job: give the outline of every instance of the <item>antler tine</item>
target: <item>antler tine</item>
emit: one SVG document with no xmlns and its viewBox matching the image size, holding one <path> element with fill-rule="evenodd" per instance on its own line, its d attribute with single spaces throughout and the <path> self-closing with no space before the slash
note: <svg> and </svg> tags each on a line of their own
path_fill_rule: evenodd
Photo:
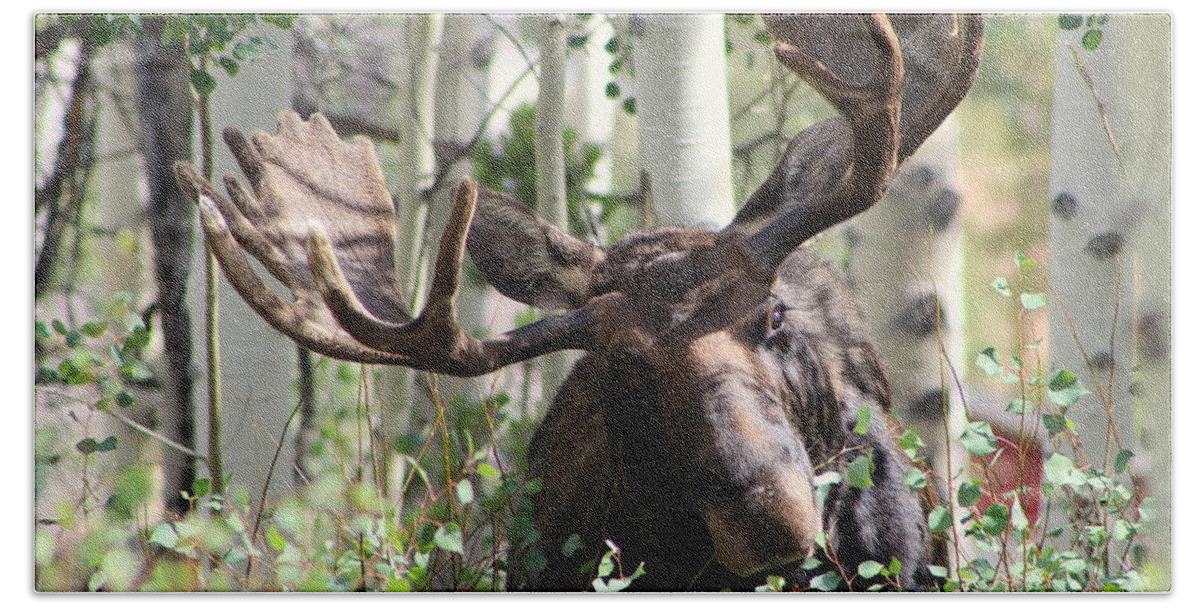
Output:
<svg viewBox="0 0 1200 608">
<path fill-rule="evenodd" d="M 451 352 L 439 353 L 452 359 L 459 348 L 454 342 L 470 339 L 461 330 L 454 315 L 454 303 L 467 230 L 473 215 L 477 192 L 473 183 L 464 178 L 455 191 L 452 212 L 441 239 L 427 304 L 420 317 L 410 322 L 396 323 L 378 318 L 364 307 L 343 273 L 323 226 L 313 223 L 307 242 L 309 264 L 318 288 L 334 316 L 356 339 L 373 348 L 418 360 L 421 349 L 428 352 L 431 343 L 444 342 Z"/>
<path fill-rule="evenodd" d="M 902 16 L 825 14 L 764 16 L 778 59 L 808 82 L 837 109 L 842 116 L 813 125 L 793 138 L 775 172 L 754 194 L 727 229 L 730 235 L 744 235 L 743 246 L 761 271 L 773 270 L 795 249 L 820 232 L 870 208 L 884 194 L 900 163 L 930 135 L 965 95 L 973 80 L 982 40 L 981 20 L 977 16 L 937 15 Z"/>
<path fill-rule="evenodd" d="M 302 301 L 288 302 L 266 285 L 254 270 L 226 221 L 228 202 L 213 191 L 192 191 L 199 206 L 201 225 L 208 246 L 217 258 L 227 278 L 245 302 L 271 325 L 300 344 L 318 353 L 336 358 L 367 363 L 402 364 L 402 359 L 392 354 L 373 350 L 355 342 L 337 327 L 332 318 L 322 318 L 321 310 Z M 190 166 L 180 163 L 175 169 L 180 182 L 193 185 L 198 177 Z"/>
<path fill-rule="evenodd" d="M 512 331 L 495 339 L 480 340 L 467 335 L 457 323 L 456 299 L 467 234 L 474 214 L 478 193 L 476 183 L 465 177 L 455 189 L 452 210 L 441 238 L 426 305 L 420 316 L 411 322 L 397 323 L 380 319 L 364 307 L 344 275 L 324 228 L 318 224 L 313 224 L 307 241 L 310 267 L 317 285 L 334 317 L 356 339 L 369 347 L 401 357 L 404 365 L 418 369 L 463 376 L 479 375 L 551 351 L 572 348 L 586 348 L 590 339 L 591 310 L 581 309 Z"/>
</svg>

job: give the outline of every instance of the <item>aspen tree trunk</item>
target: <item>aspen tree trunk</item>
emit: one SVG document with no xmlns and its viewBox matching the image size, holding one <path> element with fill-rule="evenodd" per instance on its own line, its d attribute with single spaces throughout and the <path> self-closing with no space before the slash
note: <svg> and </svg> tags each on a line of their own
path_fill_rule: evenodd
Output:
<svg viewBox="0 0 1200 608">
<path fill-rule="evenodd" d="M 563 132 L 565 121 L 566 32 L 563 15 L 542 16 L 538 25 L 540 53 L 539 57 L 538 96 L 535 124 L 535 145 L 537 212 L 548 222 L 564 231 L 568 231 Z M 553 353 L 539 358 L 541 374 L 543 400 L 548 402 L 566 377 L 571 362 L 567 353 Z"/>
<path fill-rule="evenodd" d="M 888 375 L 894 411 L 904 426 L 913 426 L 928 446 L 927 458 L 935 474 L 946 486 L 951 503 L 964 473 L 968 458 L 958 440 L 965 423 L 964 407 L 950 367 L 963 376 L 962 228 L 958 213 L 962 197 L 958 166 L 958 124 L 951 116 L 907 162 L 885 196 L 866 213 L 853 220 L 845 231 L 851 250 L 848 278 L 872 329 Z"/>
<path fill-rule="evenodd" d="M 1134 194 L 1145 202 L 1141 219 L 1133 234 L 1134 277 L 1133 282 L 1133 403 L 1138 443 L 1134 451 L 1144 456 L 1133 471 L 1146 477 L 1148 494 L 1153 498 L 1155 524 L 1148 532 L 1150 551 L 1150 590 L 1168 590 L 1171 586 L 1172 475 L 1172 390 L 1171 231 L 1172 220 L 1171 197 L 1172 104 L 1171 99 L 1171 23 L 1167 15 L 1126 17 L 1134 43 L 1124 49 L 1130 55 L 1120 69 L 1120 77 L 1127 87 L 1122 91 L 1136 111 L 1123 113 L 1135 137 L 1127 137 L 1124 142 Z"/>
<path fill-rule="evenodd" d="M 595 174 L 585 186 L 592 191 L 606 193 L 611 188 L 613 164 L 610 142 L 613 138 L 615 113 L 617 102 L 605 96 L 605 87 L 610 78 L 608 71 L 610 57 L 603 47 L 614 36 L 614 29 L 611 23 L 597 15 L 582 24 L 583 29 L 590 34 L 585 44 L 572 52 L 569 58 L 566 117 L 568 123 L 579 135 L 581 143 L 589 143 L 601 146 L 604 153 L 595 168 Z"/>
<path fill-rule="evenodd" d="M 462 178 L 471 175 L 472 167 L 467 147 L 480 124 L 485 120 L 489 107 L 487 92 L 489 72 L 497 34 L 483 14 L 445 15 L 437 64 L 433 134 L 433 142 L 437 172 L 447 171 L 442 186 L 430 195 L 428 229 L 425 234 L 425 251 L 434 252 L 449 211 L 449 198 L 453 188 Z M 475 273 L 465 272 L 460 287 L 458 304 L 459 322 L 468 333 L 487 333 L 490 295 L 486 283 Z M 451 159 L 461 155 L 449 168 L 444 166 Z"/>
<path fill-rule="evenodd" d="M 443 15 L 433 14 L 408 15 L 405 42 L 407 61 L 400 81 L 408 87 L 399 97 L 395 108 L 387 108 L 387 114 L 400 117 L 400 137 L 396 163 L 398 180 L 396 269 L 401 275 L 401 284 L 408 287 L 413 311 L 419 311 L 423 303 L 423 266 L 421 256 L 427 208 L 419 190 L 430 180 L 433 169 L 433 129 L 434 79 L 437 63 L 436 51 L 441 32 Z M 402 486 L 405 467 L 392 451 L 395 439 L 408 431 L 418 410 L 428 419 L 430 412 L 425 398 L 416 387 L 416 372 L 408 368 L 387 366 L 380 368 L 379 413 L 383 444 L 388 447 L 383 467 L 384 490 L 390 495 Z"/>
<path fill-rule="evenodd" d="M 718 14 L 651 14 L 631 16 L 635 61 L 640 164 L 649 173 L 658 223 L 719 228 L 728 224 L 734 214 L 723 16 Z"/>
<path fill-rule="evenodd" d="M 1117 451 L 1126 448 L 1135 454 L 1130 468 L 1156 491 L 1155 527 L 1148 531 L 1155 541 L 1150 548 L 1157 568 L 1151 582 L 1159 589 L 1169 588 L 1169 503 L 1170 459 L 1169 358 L 1169 226 L 1170 104 L 1170 30 L 1169 15 L 1109 15 L 1099 47 L 1089 52 L 1082 47 L 1081 36 L 1087 28 L 1060 31 L 1056 48 L 1051 181 L 1051 286 L 1056 297 L 1051 308 L 1050 343 L 1052 366 L 1072 370 L 1094 395 L 1078 400 L 1069 411 L 1092 466 L 1110 472 Z M 1135 425 L 1135 403 L 1144 426 L 1141 432 Z"/>
</svg>

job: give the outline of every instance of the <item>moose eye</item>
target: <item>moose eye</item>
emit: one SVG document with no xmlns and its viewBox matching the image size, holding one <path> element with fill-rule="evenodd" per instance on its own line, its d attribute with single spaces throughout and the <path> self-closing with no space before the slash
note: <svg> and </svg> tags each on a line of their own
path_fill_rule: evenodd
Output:
<svg viewBox="0 0 1200 608">
<path fill-rule="evenodd" d="M 771 310 L 769 314 L 768 323 L 770 330 L 773 331 L 777 330 L 783 325 L 785 311 L 787 310 L 786 306 L 782 303 L 777 303 Z"/>
</svg>

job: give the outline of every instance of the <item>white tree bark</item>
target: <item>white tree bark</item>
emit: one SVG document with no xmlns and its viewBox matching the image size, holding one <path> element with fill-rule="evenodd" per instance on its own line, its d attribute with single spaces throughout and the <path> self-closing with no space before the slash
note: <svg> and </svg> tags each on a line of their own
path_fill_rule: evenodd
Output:
<svg viewBox="0 0 1200 608">
<path fill-rule="evenodd" d="M 490 106 L 488 98 L 488 77 L 497 34 L 484 16 L 471 14 L 447 15 L 443 18 L 443 31 L 438 55 L 433 130 L 435 155 L 439 172 L 447 158 L 465 151 L 478 127 L 485 119 Z M 470 158 L 466 155 L 449 167 L 442 187 L 432 193 L 429 205 L 429 228 L 425 234 L 425 251 L 434 252 L 449 213 L 449 194 L 460 179 L 472 173 Z M 464 273 L 459 295 L 459 321 L 468 332 L 487 332 L 490 296 L 485 284 Z"/>
<path fill-rule="evenodd" d="M 1051 307 L 1051 357 L 1054 367 L 1071 369 L 1095 396 L 1079 400 L 1067 414 L 1075 421 L 1092 466 L 1108 470 L 1119 448 L 1133 450 L 1132 471 L 1148 479 L 1159 503 L 1151 548 L 1158 564 L 1169 564 L 1170 412 L 1169 332 L 1170 320 L 1169 295 L 1170 97 L 1170 28 L 1169 15 L 1110 15 L 1099 49 L 1084 51 L 1079 40 L 1084 28 L 1059 32 L 1056 54 L 1051 177 L 1051 284 L 1062 305 Z M 1156 585 L 1169 586 L 1169 566 L 1161 569 Z M 1135 415 L 1143 421 L 1142 432 L 1135 425 Z M 1134 334 L 1142 338 L 1135 353 Z"/>
<path fill-rule="evenodd" d="M 427 208 L 419 190 L 431 179 L 434 166 L 433 137 L 434 78 L 437 64 L 436 51 L 444 16 L 436 14 L 415 14 L 408 16 L 404 44 L 406 61 L 399 81 L 406 86 L 387 115 L 399 117 L 400 141 L 396 152 L 397 224 L 396 268 L 401 277 L 401 284 L 409 288 L 411 309 L 415 314 L 424 304 L 424 264 L 421 253 L 425 233 Z M 379 369 L 379 398 L 380 434 L 384 445 L 389 447 L 383 466 L 385 490 L 390 496 L 403 486 L 404 463 L 390 448 L 398 437 L 409 431 L 415 413 L 422 409 L 428 415 L 426 398 L 417 391 L 414 371 L 404 367 L 384 366 Z"/>
<path fill-rule="evenodd" d="M 603 49 L 607 41 L 614 36 L 614 28 L 608 20 L 596 16 L 581 25 L 590 35 L 582 47 L 572 50 L 568 57 L 568 77 L 566 115 L 567 122 L 579 135 L 581 143 L 599 144 L 605 153 L 595 167 L 595 174 L 585 187 L 598 192 L 608 192 L 612 182 L 613 159 L 609 142 L 613 139 L 615 125 L 614 121 L 617 102 L 606 97 L 604 93 L 606 84 L 612 79 L 607 69 L 612 57 Z"/>
<path fill-rule="evenodd" d="M 653 14 L 631 16 L 636 77 L 636 98 L 641 166 L 649 172 L 658 223 L 720 228 L 728 224 L 734 214 L 730 145 L 728 99 L 726 82 L 723 16 L 718 14 Z"/>
<path fill-rule="evenodd" d="M 539 67 L 537 108 L 535 121 L 536 207 L 538 214 L 547 221 L 562 230 L 568 231 L 568 227 L 563 130 L 565 126 L 566 67 L 566 36 L 564 16 L 551 14 L 541 17 L 539 24 Z M 538 359 L 544 401 L 548 401 L 566 378 L 571 361 L 568 353 L 552 353 Z"/>
<path fill-rule="evenodd" d="M 895 411 L 904 426 L 913 426 L 928 446 L 929 463 L 936 476 L 946 485 L 950 502 L 954 504 L 957 487 L 971 472 L 965 468 L 969 461 L 958 439 L 965 424 L 964 406 L 950 368 L 965 376 L 963 351 L 962 228 L 958 213 L 962 197 L 959 173 L 959 140 L 957 123 L 951 116 L 905 164 L 889 191 L 871 210 L 852 221 L 845 231 L 851 250 L 848 278 L 872 329 L 887 372 Z"/>
</svg>

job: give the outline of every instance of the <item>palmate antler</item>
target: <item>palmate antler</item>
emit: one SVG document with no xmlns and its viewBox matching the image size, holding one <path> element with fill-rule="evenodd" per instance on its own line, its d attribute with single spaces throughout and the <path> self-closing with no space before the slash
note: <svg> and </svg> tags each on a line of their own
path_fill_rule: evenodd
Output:
<svg viewBox="0 0 1200 608">
<path fill-rule="evenodd" d="M 913 153 L 961 101 L 974 80 L 982 45 L 983 23 L 979 15 L 764 15 L 777 58 L 809 83 L 843 115 L 809 127 L 793 139 L 774 173 L 750 198 L 726 230 L 748 235 L 745 247 L 763 268 L 775 268 L 789 253 L 816 234 L 868 209 L 882 196 L 900 163 Z"/>
<path fill-rule="evenodd" d="M 452 212 L 441 241 L 425 311 L 415 320 L 405 310 L 394 273 L 394 207 L 370 142 L 361 137 L 344 143 L 320 113 L 303 122 L 294 112 L 283 112 L 275 136 L 258 133 L 250 140 L 233 128 L 225 129 L 224 137 L 250 183 L 253 195 L 231 177 L 225 179 L 228 200 L 186 163 L 176 165 L 178 182 L 198 200 L 205 236 L 229 280 L 246 302 L 276 329 L 315 352 L 343 360 L 400 365 L 454 375 L 477 375 L 555 350 L 588 346 L 590 313 L 578 311 L 547 319 L 489 340 L 471 338 L 456 324 L 455 299 L 466 234 L 474 213 L 478 192 L 473 182 L 465 179 L 454 192 Z M 258 276 L 246 257 L 247 251 L 293 294 L 292 302 L 282 298 Z"/>
<path fill-rule="evenodd" d="M 226 177 L 227 200 L 188 164 L 177 165 L 178 182 L 198 199 L 206 238 L 236 291 L 274 327 L 315 352 L 346 360 L 400 365 L 454 375 L 478 375 L 555 350 L 592 348 L 602 318 L 615 314 L 606 304 L 618 298 L 592 297 L 585 283 L 550 301 L 583 306 L 485 341 L 470 337 L 458 326 L 455 313 L 456 290 L 468 229 L 486 241 L 492 226 L 509 224 L 514 203 L 498 203 L 496 193 L 484 192 L 485 223 L 472 227 L 479 191 L 466 179 L 453 194 L 453 209 L 442 237 L 425 310 L 415 320 L 406 311 L 394 272 L 394 207 L 370 142 L 361 137 L 344 143 L 320 113 L 303 122 L 294 112 L 283 112 L 275 136 L 259 133 L 249 139 L 232 128 L 223 133 L 254 193 Z M 698 288 L 712 293 L 685 333 L 704 332 L 723 323 L 721 318 L 764 294 L 777 267 L 796 248 L 816 234 L 868 208 L 880 198 L 898 167 L 961 101 L 973 79 L 982 39 L 982 20 L 974 15 L 784 15 L 765 17 L 779 59 L 817 89 L 843 115 L 809 127 L 792 140 L 779 166 L 719 236 L 724 246 L 677 262 L 691 267 Z M 508 261 L 480 260 L 480 267 L 503 292 L 540 302 L 534 288 L 551 274 L 535 264 Z M 245 253 L 254 257 L 293 294 L 290 301 L 278 295 L 255 273 Z M 566 283 L 580 283 L 603 255 L 575 251 L 569 256 L 580 272 Z M 526 266 L 543 274 L 538 277 L 502 275 Z M 546 242 L 571 240 L 557 233 L 545 235 Z M 487 256 L 487 242 L 475 249 Z"/>
</svg>

